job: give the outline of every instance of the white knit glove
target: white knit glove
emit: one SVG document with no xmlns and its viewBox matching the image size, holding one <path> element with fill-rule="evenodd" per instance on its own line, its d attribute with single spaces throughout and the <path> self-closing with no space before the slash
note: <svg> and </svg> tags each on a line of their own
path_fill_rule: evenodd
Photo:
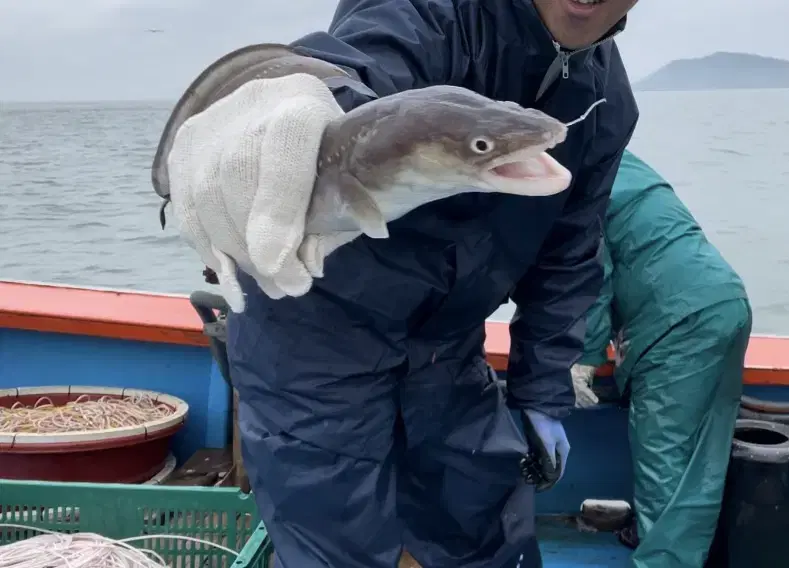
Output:
<svg viewBox="0 0 789 568">
<path fill-rule="evenodd" d="M 577 364 L 572 366 L 571 370 L 571 374 L 576 397 L 576 407 L 583 408 L 594 406 L 600 401 L 591 388 L 592 383 L 595 375 L 596 367 L 588 365 L 583 365 Z"/>
<path fill-rule="evenodd" d="M 171 199 L 180 234 L 198 253 L 202 261 L 217 273 L 222 293 L 233 311 L 242 312 L 246 303 L 235 274 L 236 265 L 254 278 L 264 293 L 273 298 L 303 295 L 311 288 L 313 277 L 322 276 L 326 245 L 321 238 L 313 238 L 299 251 L 304 239 L 305 219 L 315 179 L 318 154 L 324 129 L 330 121 L 343 113 L 328 87 L 316 77 L 306 74 L 295 74 L 279 78 L 253 80 L 186 121 L 178 131 L 168 161 Z"/>
</svg>

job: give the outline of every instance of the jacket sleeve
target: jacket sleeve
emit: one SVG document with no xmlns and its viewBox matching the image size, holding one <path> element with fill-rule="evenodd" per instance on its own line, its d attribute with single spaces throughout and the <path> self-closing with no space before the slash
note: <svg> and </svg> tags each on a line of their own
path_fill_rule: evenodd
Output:
<svg viewBox="0 0 789 568">
<path fill-rule="evenodd" d="M 340 105 L 347 111 L 374 98 L 381 97 L 405 90 L 439 84 L 460 84 L 470 63 L 461 36 L 462 25 L 455 0 L 340 0 L 328 31 L 312 33 L 292 43 L 291 47 L 300 52 L 340 66 L 352 75 L 351 79 L 334 79 L 328 83 Z"/>
<path fill-rule="evenodd" d="M 600 251 L 603 270 L 603 279 L 600 294 L 586 314 L 586 327 L 583 354 L 580 359 L 580 363 L 597 367 L 603 364 L 608 360 L 607 349 L 613 336 L 612 311 L 613 292 L 612 277 L 613 268 L 609 248 L 604 236 L 600 242 Z"/>
<path fill-rule="evenodd" d="M 575 398 L 570 369 L 580 358 L 584 346 L 586 314 L 599 295 L 602 282 L 602 268 L 598 254 L 602 225 L 611 191 L 622 155 L 635 127 L 635 120 L 618 148 L 606 156 L 596 165 L 581 171 L 576 177 L 577 189 L 569 197 L 562 214 L 554 224 L 540 252 L 537 262 L 518 283 L 511 296 L 517 308 L 510 325 L 511 344 L 507 380 L 509 404 L 515 408 L 536 410 L 558 419 L 566 417 L 574 406 Z"/>
</svg>

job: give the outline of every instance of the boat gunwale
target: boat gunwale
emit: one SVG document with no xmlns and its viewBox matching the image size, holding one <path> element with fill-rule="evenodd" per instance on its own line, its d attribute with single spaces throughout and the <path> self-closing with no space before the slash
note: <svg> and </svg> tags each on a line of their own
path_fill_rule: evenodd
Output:
<svg viewBox="0 0 789 568">
<path fill-rule="evenodd" d="M 4 279 L 0 281 L 0 328 L 55 333 L 201 347 L 208 347 L 208 338 L 203 332 L 203 324 L 186 295 L 79 286 Z M 789 337 L 753 333 L 748 347 L 744 384 L 789 386 Z M 507 371 L 510 339 L 508 322 L 487 321 L 485 347 L 489 363 L 498 371 Z M 598 368 L 598 375 L 609 376 L 613 373 L 613 361 Z"/>
</svg>

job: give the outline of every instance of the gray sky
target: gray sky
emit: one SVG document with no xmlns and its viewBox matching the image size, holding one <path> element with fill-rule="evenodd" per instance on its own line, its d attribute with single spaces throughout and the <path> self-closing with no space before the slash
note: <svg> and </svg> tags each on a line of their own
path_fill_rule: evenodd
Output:
<svg viewBox="0 0 789 568">
<path fill-rule="evenodd" d="M 0 100 L 73 100 L 174 99 L 205 66 L 224 53 L 242 45 L 264 41 L 287 42 L 308 32 L 326 28 L 337 0 L 0 0 Z M 628 28 L 619 41 L 631 79 L 637 80 L 674 58 L 701 56 L 715 51 L 741 51 L 789 59 L 787 27 L 789 20 L 789 0 L 642 0 L 632 13 Z M 165 33 L 145 33 L 148 28 L 162 29 Z"/>
</svg>

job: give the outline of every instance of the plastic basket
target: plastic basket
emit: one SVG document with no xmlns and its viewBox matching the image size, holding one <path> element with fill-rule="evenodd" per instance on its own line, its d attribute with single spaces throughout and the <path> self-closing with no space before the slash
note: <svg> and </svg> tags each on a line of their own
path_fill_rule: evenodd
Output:
<svg viewBox="0 0 789 568">
<path fill-rule="evenodd" d="M 239 552 L 237 559 L 222 550 L 202 544 L 162 538 L 155 538 L 133 541 L 132 545 L 157 551 L 172 568 L 269 568 L 269 559 L 272 548 L 265 529 L 259 522 L 253 497 L 233 488 L 127 485 L 119 484 L 61 483 L 0 480 L 0 523 L 22 525 L 62 532 L 93 532 L 115 539 L 161 534 L 181 535 L 210 541 Z M 0 532 L 0 546 L 34 536 L 37 532 L 1 527 Z"/>
</svg>

